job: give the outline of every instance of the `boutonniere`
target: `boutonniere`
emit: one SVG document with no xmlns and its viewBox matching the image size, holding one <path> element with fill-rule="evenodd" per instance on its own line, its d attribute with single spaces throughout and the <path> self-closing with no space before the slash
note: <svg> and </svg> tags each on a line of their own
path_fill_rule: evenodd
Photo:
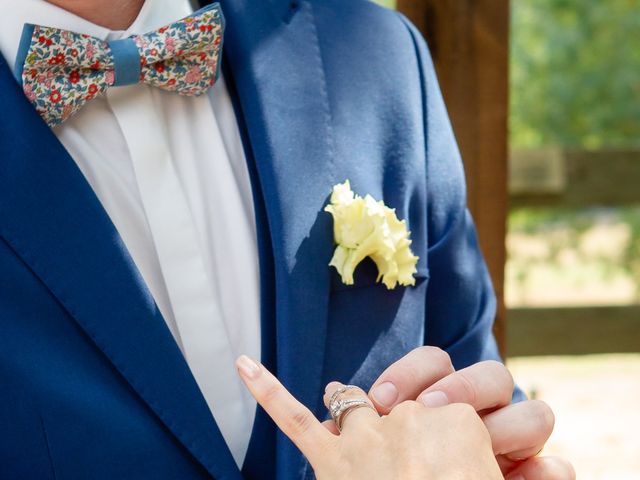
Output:
<svg viewBox="0 0 640 480">
<path fill-rule="evenodd" d="M 382 283 L 389 289 L 395 288 L 397 284 L 404 286 L 415 285 L 416 264 L 418 259 L 410 249 L 411 242 L 405 221 L 397 218 L 395 210 L 388 207 L 381 201 L 377 201 L 368 194 L 363 198 L 353 193 L 348 180 L 342 184 L 338 184 L 333 187 L 329 205 L 324 209 L 334 217 L 334 238 L 336 245 L 335 251 L 329 265 L 336 268 L 344 284 L 352 286 L 354 272 L 359 263 L 368 256 L 375 262 L 379 273 L 377 281 Z"/>
</svg>

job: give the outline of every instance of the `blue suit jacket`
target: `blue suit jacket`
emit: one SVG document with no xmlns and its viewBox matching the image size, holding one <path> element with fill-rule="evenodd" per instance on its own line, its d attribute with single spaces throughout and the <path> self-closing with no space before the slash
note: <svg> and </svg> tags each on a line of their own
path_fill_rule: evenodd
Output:
<svg viewBox="0 0 640 480">
<path fill-rule="evenodd" d="M 417 346 L 430 343 L 448 350 L 456 367 L 498 356 L 491 332 L 495 305 L 490 280 L 477 245 L 473 224 L 465 206 L 465 176 L 425 42 L 404 17 L 361 0 L 222 0 L 227 23 L 224 64 L 244 136 L 256 204 L 262 290 L 263 360 L 295 395 L 322 417 L 321 393 L 326 382 L 335 379 L 368 387 L 385 367 Z M 185 362 L 117 232 L 76 165 L 25 98 L 4 61 L 0 60 L 0 225 L 0 479 L 177 479 L 302 478 L 311 474 L 303 458 L 259 410 L 242 474 L 235 464 Z M 397 209 L 399 217 L 407 220 L 419 260 L 416 286 L 389 291 L 375 282 L 376 270 L 370 262 L 358 268 L 355 286 L 343 286 L 328 264 L 333 250 L 332 219 L 323 211 L 332 185 L 347 179 L 359 194 L 368 193 Z"/>
</svg>

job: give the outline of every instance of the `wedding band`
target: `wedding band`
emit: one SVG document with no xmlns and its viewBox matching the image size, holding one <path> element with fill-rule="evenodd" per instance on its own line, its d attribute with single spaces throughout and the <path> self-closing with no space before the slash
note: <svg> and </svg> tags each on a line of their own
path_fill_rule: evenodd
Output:
<svg viewBox="0 0 640 480">
<path fill-rule="evenodd" d="M 338 396 L 344 393 L 349 390 L 359 390 L 359 387 L 358 387 L 354 385 L 346 385 L 339 388 L 334 392 L 330 398 L 329 403 L 330 406 L 335 402 Z"/>
<path fill-rule="evenodd" d="M 349 390 L 356 389 L 362 391 L 359 387 L 351 385 L 340 387 L 340 388 L 333 393 L 329 401 L 329 411 L 339 431 L 342 431 L 344 421 L 349 413 L 359 408 L 366 407 L 370 408 L 375 411 L 373 407 L 366 399 L 360 398 L 350 398 L 342 399 L 337 398 Z"/>
</svg>

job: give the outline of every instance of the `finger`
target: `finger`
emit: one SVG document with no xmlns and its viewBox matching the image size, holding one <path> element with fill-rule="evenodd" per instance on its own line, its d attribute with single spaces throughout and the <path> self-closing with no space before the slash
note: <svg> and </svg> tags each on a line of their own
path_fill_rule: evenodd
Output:
<svg viewBox="0 0 640 480">
<path fill-rule="evenodd" d="M 426 346 L 415 349 L 386 369 L 371 388 L 369 395 L 380 414 L 388 414 L 394 406 L 407 400 L 414 400 L 425 389 L 442 378 L 450 374 L 454 371 L 449 355 L 441 349 L 434 347 Z"/>
<path fill-rule="evenodd" d="M 331 402 L 350 401 L 357 401 L 365 403 L 350 408 L 340 415 L 340 418 L 335 418 L 336 427 L 340 426 L 342 432 L 352 429 L 358 426 L 366 425 L 379 420 L 379 415 L 372 404 L 366 393 L 358 387 L 352 386 L 345 386 L 338 382 L 332 382 L 327 385 L 323 399 L 326 407 L 331 411 L 333 406 Z"/>
<path fill-rule="evenodd" d="M 327 420 L 322 422 L 322 425 L 331 433 L 335 435 L 339 435 L 340 433 L 334 421 L 332 420 Z"/>
<path fill-rule="evenodd" d="M 507 476 L 505 480 L 575 480 L 576 476 L 575 471 L 569 462 L 559 457 L 534 457 L 524 462 Z"/>
<path fill-rule="evenodd" d="M 493 408 L 498 408 L 510 404 L 512 397 L 514 386 L 513 378 L 507 368 L 501 363 L 494 361 L 484 361 L 458 371 L 447 376 L 429 387 L 417 399 L 429 407 L 437 407 L 452 403 L 466 403 L 471 405 L 478 411 Z"/>
<path fill-rule="evenodd" d="M 553 430 L 555 419 L 552 411 L 546 403 L 538 400 L 531 400 L 509 405 L 485 416 L 483 420 L 492 440 L 493 450 L 496 455 L 504 455 L 509 460 L 518 461 L 532 457 L 541 451 Z"/>
<path fill-rule="evenodd" d="M 243 355 L 237 359 L 236 365 L 242 379 L 254 397 L 285 435 L 292 440 L 313 466 L 326 454 L 326 448 L 335 437 L 324 427 L 306 407 L 295 399 L 269 371 L 260 364 Z"/>
</svg>

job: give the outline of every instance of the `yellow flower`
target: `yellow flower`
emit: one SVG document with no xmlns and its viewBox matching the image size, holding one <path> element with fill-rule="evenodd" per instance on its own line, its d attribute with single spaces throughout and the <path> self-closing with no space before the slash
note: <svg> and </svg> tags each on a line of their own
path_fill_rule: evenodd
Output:
<svg viewBox="0 0 640 480">
<path fill-rule="evenodd" d="M 400 221 L 395 214 L 395 210 L 389 208 L 381 201 L 377 201 L 368 194 L 363 198 L 353 193 L 348 180 L 342 184 L 338 184 L 333 187 L 330 203 L 324 210 L 332 214 L 334 221 L 334 240 L 337 245 L 332 259 L 329 265 L 335 267 L 345 284 L 352 285 L 354 272 L 358 264 L 368 256 L 375 262 L 379 273 L 377 281 L 382 281 L 388 289 L 393 289 L 398 284 L 406 286 L 415 284 L 416 263 L 418 259 L 410 249 L 411 241 L 404 220 Z"/>
</svg>

